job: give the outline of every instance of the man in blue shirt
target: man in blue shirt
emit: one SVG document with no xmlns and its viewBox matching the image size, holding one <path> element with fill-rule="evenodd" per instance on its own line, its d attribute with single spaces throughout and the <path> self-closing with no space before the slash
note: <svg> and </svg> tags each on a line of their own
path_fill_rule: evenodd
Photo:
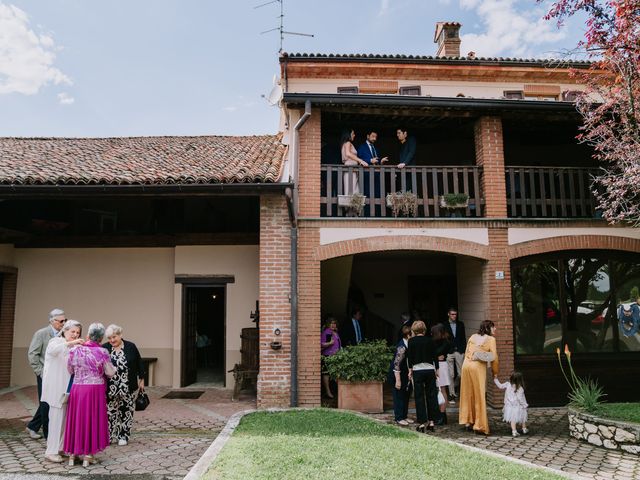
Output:
<svg viewBox="0 0 640 480">
<path fill-rule="evenodd" d="M 352 312 L 352 318 L 349 320 L 343 323 L 343 327 L 340 333 L 340 336 L 343 346 L 356 345 L 362 342 L 365 337 L 363 328 L 361 322 L 363 318 L 361 310 L 359 308 L 355 308 Z"/>
<path fill-rule="evenodd" d="M 366 135 L 366 141 L 357 149 L 357 155 L 371 166 L 380 165 L 388 162 L 388 157 L 379 158 L 375 145 L 378 136 L 377 132 L 373 130 L 369 130 Z M 364 196 L 369 198 L 370 190 L 370 173 L 365 170 L 363 181 L 364 186 L 363 191 Z M 377 170 L 374 174 L 374 199 L 380 198 L 380 174 Z M 371 212 L 375 212 L 375 209 L 366 208 L 366 213 L 368 216 Z"/>
</svg>

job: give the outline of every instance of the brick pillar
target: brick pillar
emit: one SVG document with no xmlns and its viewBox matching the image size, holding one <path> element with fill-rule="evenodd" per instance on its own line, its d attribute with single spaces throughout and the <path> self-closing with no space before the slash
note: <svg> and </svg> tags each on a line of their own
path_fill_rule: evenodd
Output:
<svg viewBox="0 0 640 480">
<path fill-rule="evenodd" d="M 291 320 L 290 287 L 291 259 L 290 238 L 291 228 L 288 215 L 285 197 L 281 195 L 263 195 L 260 199 L 259 306 L 260 310 L 259 329 L 259 353 L 260 371 L 258 377 L 258 385 L 257 404 L 259 408 L 286 407 L 290 406 L 291 338 L 290 324 Z M 272 341 L 280 341 L 283 345 L 280 350 L 273 350 L 270 345 Z M 273 333 L 276 328 L 282 333 L 278 336 Z"/>
<path fill-rule="evenodd" d="M 502 381 L 509 375 L 514 368 L 514 349 L 510 266 L 508 250 L 507 228 L 489 228 L 490 257 L 485 266 L 484 278 L 486 306 L 486 318 L 493 321 L 497 328 L 496 339 L 500 369 L 499 373 Z M 490 382 L 488 390 L 488 403 L 495 407 L 502 405 L 503 397 L 503 392 L 497 389 L 490 378 Z M 504 279 L 496 279 L 496 272 L 504 272 Z"/>
<path fill-rule="evenodd" d="M 298 211 L 300 216 L 305 217 L 320 217 L 320 181 L 321 175 L 320 171 L 321 157 L 321 112 L 317 109 L 312 109 L 311 115 L 303 126 L 299 132 L 299 147 L 298 183 L 297 187 L 298 191 Z"/>
<path fill-rule="evenodd" d="M 298 279 L 299 283 L 298 298 L 298 389 L 299 406 L 320 406 L 321 401 L 320 381 L 321 383 L 320 362 L 321 302 L 321 262 L 315 259 L 314 253 L 319 243 L 319 228 L 311 227 L 307 228 L 301 227 L 299 231 L 298 254 Z"/>
<path fill-rule="evenodd" d="M 0 267 L 0 369 L 0 389 L 10 386 L 13 343 L 16 293 L 17 287 L 17 274 L 15 269 L 6 269 Z"/>
<path fill-rule="evenodd" d="M 485 217 L 492 218 L 505 218 L 507 214 L 507 205 L 503 141 L 502 120 L 498 117 L 490 117 L 486 116 L 478 119 L 475 124 L 474 129 L 476 156 L 476 165 L 484 167 L 481 179 L 481 186 L 485 201 Z"/>
</svg>

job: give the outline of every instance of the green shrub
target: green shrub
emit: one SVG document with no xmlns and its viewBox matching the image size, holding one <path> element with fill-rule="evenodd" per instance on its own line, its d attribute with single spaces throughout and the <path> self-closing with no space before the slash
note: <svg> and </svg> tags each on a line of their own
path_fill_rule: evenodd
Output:
<svg viewBox="0 0 640 480">
<path fill-rule="evenodd" d="M 339 351 L 334 355 L 325 358 L 325 364 L 330 376 L 336 379 L 348 381 L 381 381 L 385 380 L 391 360 L 393 356 L 393 351 L 386 344 L 385 340 L 378 340 L 376 341 L 366 342 L 353 346 L 349 346 Z"/>
<path fill-rule="evenodd" d="M 466 193 L 448 193 L 443 195 L 444 200 L 444 204 L 448 206 L 453 206 L 465 204 L 468 201 L 469 197 Z"/>
</svg>

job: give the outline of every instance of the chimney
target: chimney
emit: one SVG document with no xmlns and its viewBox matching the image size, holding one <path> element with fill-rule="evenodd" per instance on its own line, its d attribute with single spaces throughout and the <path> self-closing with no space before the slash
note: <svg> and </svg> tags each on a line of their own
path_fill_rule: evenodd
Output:
<svg viewBox="0 0 640 480">
<path fill-rule="evenodd" d="M 459 32 L 462 25 L 457 22 L 437 22 L 434 37 L 434 43 L 438 43 L 438 49 L 435 57 L 460 57 L 460 47 L 461 41 L 459 36 Z"/>
</svg>

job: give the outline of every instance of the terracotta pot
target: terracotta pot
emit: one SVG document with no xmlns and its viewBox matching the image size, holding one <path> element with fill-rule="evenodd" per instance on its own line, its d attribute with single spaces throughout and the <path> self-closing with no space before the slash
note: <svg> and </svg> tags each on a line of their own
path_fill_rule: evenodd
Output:
<svg viewBox="0 0 640 480">
<path fill-rule="evenodd" d="M 361 382 L 350 382 L 338 380 L 338 408 L 357 411 L 367 413 L 383 413 L 383 382 L 379 381 Z"/>
</svg>

